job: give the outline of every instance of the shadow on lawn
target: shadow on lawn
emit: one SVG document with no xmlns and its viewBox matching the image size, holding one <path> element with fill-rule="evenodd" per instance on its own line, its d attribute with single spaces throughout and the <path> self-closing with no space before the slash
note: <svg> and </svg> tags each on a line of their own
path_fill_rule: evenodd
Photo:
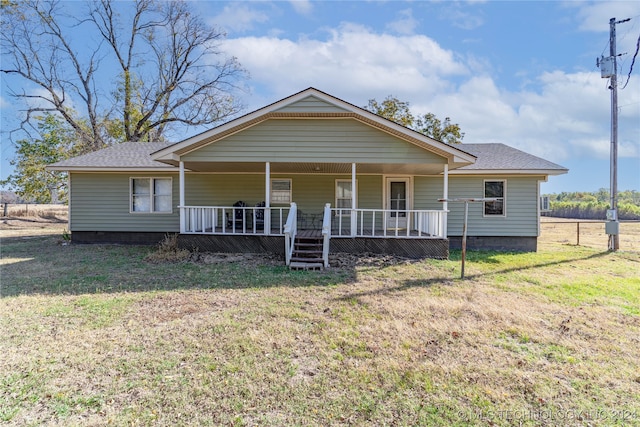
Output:
<svg viewBox="0 0 640 427">
<path fill-rule="evenodd" d="M 154 246 L 106 245 L 62 245 L 59 236 L 31 236 L 2 239 L 2 263 L 0 273 L 0 297 L 41 294 L 68 294 L 72 295 L 123 292 L 139 292 L 190 289 L 244 289 L 251 288 L 323 286 L 352 283 L 358 280 L 358 269 L 353 265 L 346 265 L 319 272 L 311 271 L 290 271 L 284 264 L 284 260 L 271 257 L 258 257 L 241 262 L 202 263 L 194 262 L 152 264 L 144 260 L 147 255 L 156 250 Z M 501 265 L 507 267 L 481 273 L 467 274 L 466 280 L 557 265 L 607 256 L 609 252 L 600 252 L 581 257 L 573 257 L 545 262 L 532 262 L 525 266 L 509 267 L 508 260 L 504 260 L 505 253 L 475 251 L 467 257 L 470 263 Z M 439 277 L 414 278 L 405 280 L 400 279 L 390 286 L 364 292 L 347 293 L 342 299 L 355 298 L 367 295 L 398 292 L 411 288 L 460 283 L 455 272 L 446 267 L 447 273 L 435 272 Z M 459 251 L 451 251 L 451 261 L 459 261 Z M 365 268 L 381 269 L 386 266 L 373 263 Z"/>
<path fill-rule="evenodd" d="M 370 290 L 372 291 L 348 293 L 341 296 L 336 300 L 344 300 L 355 299 L 366 296 L 377 295 L 381 295 L 404 291 L 412 288 L 421 287 L 430 287 L 436 285 L 451 285 L 455 283 L 460 284 L 478 279 L 484 277 L 489 277 L 516 272 L 520 272 L 533 269 L 553 266 L 599 258 L 609 255 L 611 252 L 598 252 L 587 256 L 579 257 L 575 257 L 554 261 L 533 263 L 523 266 L 503 268 L 487 272 L 472 274 L 466 274 L 464 279 L 460 279 L 459 276 L 427 278 L 428 279 L 410 279 L 401 281 L 398 285 Z M 502 257 L 506 255 L 522 255 L 517 253 L 504 253 L 492 251 L 474 251 L 472 257 L 467 257 L 467 262 L 489 264 L 506 264 L 506 262 L 497 259 L 498 255 Z M 451 251 L 450 258 L 453 261 L 460 261 L 461 251 Z"/>
<path fill-rule="evenodd" d="M 62 245 L 62 240 L 57 235 L 2 238 L 2 261 L 0 273 L 0 297 L 43 294 L 56 295 L 70 295 L 127 292 L 140 292 L 188 289 L 236 289 L 282 287 L 326 286 L 353 282 L 356 277 L 355 269 L 345 267 L 319 271 L 290 271 L 284 264 L 284 258 L 271 255 L 249 255 L 246 259 L 223 261 L 210 263 L 200 262 L 152 263 L 145 261 L 145 257 L 156 250 L 157 246 L 111 245 Z"/>
</svg>

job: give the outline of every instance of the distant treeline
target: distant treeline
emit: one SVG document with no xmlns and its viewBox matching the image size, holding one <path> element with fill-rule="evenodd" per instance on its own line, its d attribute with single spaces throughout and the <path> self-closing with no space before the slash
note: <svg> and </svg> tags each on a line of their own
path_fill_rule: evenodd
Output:
<svg viewBox="0 0 640 427">
<path fill-rule="evenodd" d="M 608 189 L 602 188 L 595 192 L 562 192 L 558 194 L 548 194 L 550 211 L 547 215 L 555 217 L 585 219 L 603 220 L 606 219 L 606 213 L 610 206 L 610 194 Z M 628 190 L 626 191 L 618 192 L 618 218 L 621 220 L 640 220 L 640 192 L 635 190 Z"/>
</svg>

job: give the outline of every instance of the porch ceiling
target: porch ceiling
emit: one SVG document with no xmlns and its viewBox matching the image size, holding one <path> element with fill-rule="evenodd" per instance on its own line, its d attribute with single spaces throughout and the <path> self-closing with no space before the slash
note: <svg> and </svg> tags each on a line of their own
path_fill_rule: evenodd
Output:
<svg viewBox="0 0 640 427">
<path fill-rule="evenodd" d="M 356 174 L 377 174 L 428 175 L 441 174 L 444 169 L 444 164 L 409 164 L 387 163 L 356 163 Z M 299 163 L 271 162 L 270 168 L 272 174 L 351 174 L 351 163 Z M 197 172 L 240 173 L 265 173 L 265 162 L 185 162 L 185 169 Z"/>
</svg>

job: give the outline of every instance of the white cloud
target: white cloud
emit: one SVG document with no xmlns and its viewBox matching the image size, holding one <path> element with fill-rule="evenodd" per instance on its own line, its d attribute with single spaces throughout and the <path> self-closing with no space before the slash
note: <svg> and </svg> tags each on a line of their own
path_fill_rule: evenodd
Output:
<svg viewBox="0 0 640 427">
<path fill-rule="evenodd" d="M 290 0 L 290 2 L 292 6 L 296 12 L 302 15 L 309 15 L 311 14 L 313 10 L 313 6 L 310 0 Z"/>
<path fill-rule="evenodd" d="M 0 109 L 3 109 L 11 106 L 11 103 L 7 101 L 4 97 L 0 96 Z"/>
<path fill-rule="evenodd" d="M 611 2 L 580 3 L 582 2 L 568 3 L 572 6 L 578 7 L 577 15 L 579 22 L 578 28 L 583 31 L 602 33 L 601 45 L 596 46 L 603 49 L 602 54 L 607 57 L 609 53 L 609 43 L 610 19 L 615 18 L 618 22 L 630 18 L 629 21 L 618 23 L 616 27 L 616 49 L 618 54 L 622 54 L 618 60 L 618 69 L 621 74 L 628 73 L 632 57 L 635 51 L 640 31 L 640 2 L 635 1 L 615 1 Z"/>
<path fill-rule="evenodd" d="M 443 92 L 426 103 L 413 106 L 423 114 L 430 111 L 443 118 L 448 116 L 466 132 L 465 143 L 501 142 L 553 161 L 560 162 L 570 157 L 584 158 L 588 157 L 605 158 L 609 157 L 610 131 L 610 94 L 597 74 L 581 73 L 568 74 L 558 71 L 538 75 L 535 90 L 511 92 L 498 88 L 491 77 L 473 77 L 459 86 L 455 92 Z M 620 115 L 619 128 L 619 157 L 640 157 L 640 147 L 636 137 L 640 132 L 637 109 Z M 621 98 L 631 106 L 640 103 L 637 83 Z"/>
<path fill-rule="evenodd" d="M 398 37 L 384 34 L 377 34 L 362 26 L 351 24 L 343 24 L 338 29 L 329 30 L 327 40 L 317 40 L 305 38 L 294 41 L 270 37 L 253 37 L 230 39 L 226 42 L 227 47 L 251 73 L 253 80 L 264 85 L 277 96 L 284 96 L 310 86 L 323 90 L 334 91 L 352 96 L 367 92 L 365 99 L 357 95 L 354 100 L 362 99 L 366 102 L 371 97 L 384 97 L 392 90 L 397 96 L 420 93 L 426 96 L 450 85 L 444 77 L 469 73 L 467 69 L 450 51 L 443 49 L 430 38 L 420 35 Z"/>
<path fill-rule="evenodd" d="M 442 9 L 442 11 L 439 16 L 440 20 L 449 21 L 455 27 L 465 30 L 472 30 L 484 25 L 484 18 L 478 13 L 472 13 L 469 8 L 469 4 L 463 5 L 456 2 L 447 7 Z M 478 2 L 474 4 L 481 4 Z"/>
<path fill-rule="evenodd" d="M 415 30 L 418 25 L 418 21 L 413 17 L 412 9 L 406 9 L 398 12 L 395 20 L 387 24 L 386 27 L 389 30 L 399 34 L 409 35 L 414 33 Z"/>
<path fill-rule="evenodd" d="M 268 99 L 251 99 L 250 107 L 257 108 L 311 86 L 318 88 L 361 107 L 371 98 L 382 99 L 390 94 L 409 102 L 415 114 L 432 112 L 441 118 L 449 117 L 466 132 L 465 143 L 502 142 L 559 163 L 570 158 L 607 158 L 610 142 L 610 92 L 597 71 L 592 73 L 554 71 L 532 76 L 525 89 L 505 89 L 488 72 L 492 65 L 483 58 L 463 57 L 441 47 L 433 40 L 423 35 L 397 36 L 376 33 L 363 26 L 346 23 L 328 31 L 326 39 L 302 38 L 294 41 L 272 37 L 237 38 L 228 40 L 228 47 L 251 73 L 253 86 L 266 89 Z M 640 79 L 632 79 L 628 88 L 619 94 L 620 115 L 619 156 L 624 157 L 640 157 L 639 134 Z"/>
<path fill-rule="evenodd" d="M 235 2 L 225 6 L 221 13 L 210 20 L 217 26 L 222 27 L 231 32 L 243 32 L 248 31 L 254 28 L 255 23 L 263 23 L 269 20 L 268 16 L 262 12 L 248 7 L 246 3 Z"/>
<path fill-rule="evenodd" d="M 620 20 L 631 18 L 637 19 L 637 17 L 640 13 L 640 3 L 633 1 L 599 1 L 586 3 L 580 2 L 573 2 L 567 3 L 571 6 L 578 7 L 579 11 L 577 16 L 580 22 L 578 29 L 585 31 L 600 32 L 609 32 L 610 26 L 609 21 L 612 17 Z"/>
</svg>

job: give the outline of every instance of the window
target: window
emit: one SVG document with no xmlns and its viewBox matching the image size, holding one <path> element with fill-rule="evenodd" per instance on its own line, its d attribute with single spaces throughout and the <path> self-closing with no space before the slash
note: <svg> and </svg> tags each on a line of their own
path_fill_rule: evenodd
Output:
<svg viewBox="0 0 640 427">
<path fill-rule="evenodd" d="M 271 204 L 284 204 L 291 203 L 291 179 L 271 179 Z"/>
<path fill-rule="evenodd" d="M 335 199 L 335 204 L 336 208 L 343 209 L 352 209 L 352 180 L 336 180 Z M 341 214 L 346 215 L 351 213 L 345 210 L 346 211 L 341 211 Z"/>
<path fill-rule="evenodd" d="M 540 211 L 543 212 L 548 212 L 550 211 L 549 198 L 548 196 L 540 196 Z"/>
<path fill-rule="evenodd" d="M 172 178 L 131 178 L 131 203 L 130 212 L 160 213 L 172 213 Z"/>
<path fill-rule="evenodd" d="M 506 189 L 506 181 L 492 181 L 486 180 L 484 183 L 484 198 L 498 198 L 500 199 L 492 202 L 484 202 L 484 216 L 505 216 L 505 211 L 504 204 Z"/>
</svg>

